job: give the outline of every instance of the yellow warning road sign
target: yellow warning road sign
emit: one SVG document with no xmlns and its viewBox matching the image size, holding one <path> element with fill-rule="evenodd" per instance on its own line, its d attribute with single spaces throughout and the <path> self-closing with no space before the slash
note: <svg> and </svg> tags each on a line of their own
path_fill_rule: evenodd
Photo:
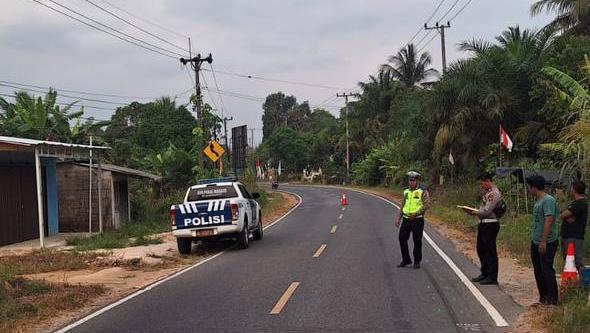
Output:
<svg viewBox="0 0 590 333">
<path fill-rule="evenodd" d="M 217 141 L 213 140 L 214 141 L 210 141 L 203 151 L 206 156 L 212 161 L 215 162 L 220 159 L 225 152 L 225 150 Z"/>
</svg>

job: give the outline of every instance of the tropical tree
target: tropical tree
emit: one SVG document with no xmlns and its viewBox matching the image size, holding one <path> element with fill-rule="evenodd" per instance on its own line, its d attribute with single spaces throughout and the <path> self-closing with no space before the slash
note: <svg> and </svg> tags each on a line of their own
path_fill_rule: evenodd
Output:
<svg viewBox="0 0 590 333">
<path fill-rule="evenodd" d="M 541 136 L 548 136 L 552 129 L 546 127 L 545 115 L 539 112 L 542 107 L 542 101 L 531 101 L 530 94 L 537 81 L 539 70 L 542 66 L 545 51 L 551 41 L 550 34 L 545 31 L 540 32 L 511 27 L 496 38 L 497 44 L 476 40 L 459 44 L 462 50 L 472 52 L 474 57 L 453 63 L 442 81 L 435 85 L 433 96 L 434 121 L 439 124 L 434 143 L 433 157 L 436 162 L 439 156 L 447 154 L 450 148 L 467 162 L 472 164 L 488 153 L 486 149 L 492 143 L 497 142 L 497 131 L 499 123 L 511 132 L 526 131 L 531 135 L 522 135 L 526 154 L 533 156 L 536 152 L 536 143 Z"/>
<path fill-rule="evenodd" d="M 0 133 L 6 135 L 23 137 L 44 140 L 51 140 L 67 142 L 86 143 L 88 140 L 88 135 L 99 130 L 102 127 L 106 126 L 109 122 L 95 122 L 91 117 L 84 122 L 80 119 L 84 113 L 82 106 L 78 111 L 71 112 L 77 102 L 73 102 L 67 105 L 62 107 L 57 104 L 57 91 L 50 89 L 44 98 L 32 96 L 25 92 L 15 92 L 15 102 L 11 103 L 0 97 Z"/>
<path fill-rule="evenodd" d="M 586 34 L 590 33 L 590 0 L 540 0 L 531 5 L 531 15 L 538 15 L 545 11 L 553 13 L 556 15 L 555 19 L 547 26 L 551 29 L 559 29 L 565 32 L 571 32 L 577 34 Z"/>
<path fill-rule="evenodd" d="M 429 68 L 432 62 L 431 57 L 427 51 L 418 55 L 413 44 L 409 44 L 409 45 L 388 58 L 388 63 L 381 66 L 382 70 L 389 73 L 394 78 L 400 81 L 407 87 L 413 87 L 423 82 L 438 73 L 434 68 Z"/>
<path fill-rule="evenodd" d="M 590 176 L 590 90 L 587 85 L 590 78 L 590 60 L 586 57 L 582 67 L 586 77 L 584 81 L 577 81 L 569 75 L 554 67 L 546 67 L 542 69 L 542 72 L 553 80 L 557 86 L 557 91 L 561 99 L 567 103 L 569 107 L 571 119 L 575 119 L 575 121 L 563 129 L 560 137 L 562 142 L 565 146 L 557 147 L 565 156 L 564 169 L 577 170 L 583 178 L 588 179 Z M 569 154 L 573 147 L 577 154 Z"/>
</svg>

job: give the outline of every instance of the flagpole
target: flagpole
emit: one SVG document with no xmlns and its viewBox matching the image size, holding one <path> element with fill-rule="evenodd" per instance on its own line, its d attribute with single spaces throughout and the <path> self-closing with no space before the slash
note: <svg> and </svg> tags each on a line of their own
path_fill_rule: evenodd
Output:
<svg viewBox="0 0 590 333">
<path fill-rule="evenodd" d="M 499 126 L 499 136 L 498 138 L 500 139 L 499 144 L 499 154 L 498 163 L 499 167 L 502 167 L 502 127 L 500 123 Z"/>
</svg>

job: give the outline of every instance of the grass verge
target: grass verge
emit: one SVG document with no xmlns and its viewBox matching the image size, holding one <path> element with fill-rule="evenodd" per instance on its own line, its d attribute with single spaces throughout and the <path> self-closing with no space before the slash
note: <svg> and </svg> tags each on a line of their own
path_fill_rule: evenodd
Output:
<svg viewBox="0 0 590 333">
<path fill-rule="evenodd" d="M 169 231 L 169 226 L 165 223 L 157 221 L 142 223 L 125 223 L 120 229 L 99 234 L 88 237 L 81 236 L 73 238 L 67 241 L 67 245 L 75 246 L 76 250 L 81 251 L 86 251 L 100 249 L 106 249 L 121 248 L 133 246 L 139 246 L 162 243 L 161 239 L 150 237 L 151 235 L 164 232 Z"/>
<path fill-rule="evenodd" d="M 53 316 L 64 310 L 76 309 L 88 301 L 104 293 L 104 288 L 99 285 L 82 286 L 63 283 L 48 283 L 44 281 L 30 280 L 19 275 L 41 273 L 62 270 L 74 270 L 87 268 L 92 260 L 96 259 L 101 254 L 95 253 L 66 252 L 46 249 L 35 251 L 25 256 L 8 256 L 0 257 L 0 333 L 9 332 L 18 332 L 28 325 Z"/>
</svg>

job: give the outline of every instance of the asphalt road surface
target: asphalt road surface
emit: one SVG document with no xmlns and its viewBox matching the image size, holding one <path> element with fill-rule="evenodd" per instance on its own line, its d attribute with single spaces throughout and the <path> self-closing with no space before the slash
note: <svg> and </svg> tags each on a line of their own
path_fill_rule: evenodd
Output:
<svg viewBox="0 0 590 333">
<path fill-rule="evenodd" d="M 424 240 L 422 269 L 395 267 L 401 260 L 396 230 L 392 221 L 397 209 L 385 201 L 365 194 L 347 191 L 349 204 L 344 210 L 340 205 L 341 190 L 332 188 L 284 186 L 283 190 L 298 194 L 302 199 L 300 206 L 280 222 L 267 229 L 263 241 L 251 243 L 248 250 L 229 249 L 220 256 L 156 286 L 72 328 L 70 332 L 399 332 L 505 332 L 511 328 L 498 326 L 498 317 L 490 316 L 490 307 L 509 323 L 513 322 L 521 309 L 496 286 L 478 286 L 473 290 L 482 292 L 478 298 L 452 267 L 452 263 L 468 277 L 479 275 L 477 268 L 461 255 L 455 252 L 447 241 L 428 226 L 425 231 L 445 255 L 438 252 Z"/>
</svg>

